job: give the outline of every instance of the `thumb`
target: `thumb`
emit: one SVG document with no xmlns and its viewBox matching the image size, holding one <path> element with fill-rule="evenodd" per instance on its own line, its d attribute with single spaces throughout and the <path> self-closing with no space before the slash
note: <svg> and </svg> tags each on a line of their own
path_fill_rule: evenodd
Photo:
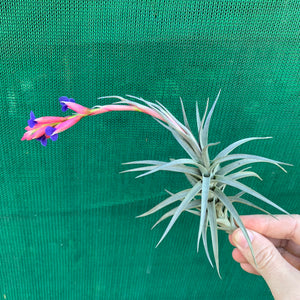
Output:
<svg viewBox="0 0 300 300">
<path fill-rule="evenodd" d="M 260 274 L 261 274 L 269 286 L 274 296 L 279 296 L 280 292 L 280 288 L 283 284 L 288 289 L 287 285 L 291 285 L 291 288 L 294 288 L 295 278 L 299 278 L 299 274 L 281 255 L 275 247 L 267 238 L 262 235 L 258 233 L 253 231 L 247 230 L 252 246 L 255 258 L 255 263 L 250 249 L 250 248 L 241 230 L 237 228 L 232 236 L 233 241 L 236 246 L 241 253 L 253 268 Z"/>
</svg>

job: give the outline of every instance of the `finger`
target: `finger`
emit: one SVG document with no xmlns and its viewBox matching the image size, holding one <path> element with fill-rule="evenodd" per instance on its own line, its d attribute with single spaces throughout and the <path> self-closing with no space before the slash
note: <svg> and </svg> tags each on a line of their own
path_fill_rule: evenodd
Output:
<svg viewBox="0 0 300 300">
<path fill-rule="evenodd" d="M 228 234 L 229 241 L 231 244 L 231 245 L 235 247 L 235 245 L 232 239 L 232 234 L 230 234 L 229 236 Z"/>
<path fill-rule="evenodd" d="M 241 268 L 247 272 L 252 274 L 259 275 L 260 275 L 257 271 L 257 270 L 252 267 L 248 262 L 246 259 L 242 254 L 237 248 L 235 248 L 232 253 L 232 256 L 235 261 L 239 263 L 240 263 Z"/>
<path fill-rule="evenodd" d="M 253 266 L 252 266 L 248 263 L 241 263 L 240 265 L 243 270 L 251 274 L 257 275 L 261 276 Z"/>
<path fill-rule="evenodd" d="M 232 239 L 238 249 L 248 262 L 259 274 L 263 276 L 270 288 L 275 298 L 282 299 L 287 295 L 282 294 L 282 289 L 278 289 L 278 286 L 281 286 L 283 277 L 285 281 L 286 289 L 292 291 L 300 279 L 299 272 L 286 261 L 277 250 L 273 244 L 266 238 L 260 234 L 253 231 L 247 230 L 252 246 L 255 258 L 255 262 L 254 260 L 249 246 L 241 230 L 237 229 L 232 235 Z M 252 272 L 251 268 L 245 266 L 245 262 L 240 265 L 247 271 Z"/>
<path fill-rule="evenodd" d="M 253 230 L 259 233 L 271 238 L 282 239 L 286 239 L 294 241 L 296 244 L 300 245 L 300 215 L 275 215 L 276 219 L 271 216 L 267 215 L 249 215 L 245 216 L 240 216 L 246 228 Z"/>
<path fill-rule="evenodd" d="M 241 263 L 248 263 L 247 259 L 246 259 L 240 251 L 236 248 L 234 250 L 233 248 L 232 255 L 233 258 L 236 262 Z"/>
<path fill-rule="evenodd" d="M 282 255 L 282 256 L 287 262 L 298 270 L 300 270 L 300 258 L 295 256 L 289 252 L 282 248 L 278 248 L 279 253 Z"/>
<path fill-rule="evenodd" d="M 289 252 L 282 248 L 277 248 L 278 251 L 284 259 L 294 267 L 299 270 L 300 270 L 300 258 L 293 255 Z M 240 251 L 239 249 L 235 248 L 232 252 L 232 256 L 235 261 L 239 263 L 245 263 L 249 262 L 247 260 Z"/>
<path fill-rule="evenodd" d="M 284 240 L 279 239 L 269 238 L 269 240 L 273 243 L 276 248 L 283 248 L 285 249 L 292 254 L 298 257 L 300 257 L 300 245 L 298 245 L 291 240 L 282 239 Z"/>
<path fill-rule="evenodd" d="M 294 255 L 295 256 L 300 258 L 300 245 L 295 244 L 292 240 L 289 240 L 284 248 L 290 253 Z"/>
<path fill-rule="evenodd" d="M 300 258 L 298 257 L 296 257 L 284 249 L 282 248 L 278 248 L 277 250 L 286 261 L 291 265 L 297 269 L 300 270 Z M 235 261 L 241 264 L 244 263 L 248 263 L 248 261 L 247 260 L 239 250 L 240 249 L 235 248 L 232 252 L 232 256 Z"/>
</svg>

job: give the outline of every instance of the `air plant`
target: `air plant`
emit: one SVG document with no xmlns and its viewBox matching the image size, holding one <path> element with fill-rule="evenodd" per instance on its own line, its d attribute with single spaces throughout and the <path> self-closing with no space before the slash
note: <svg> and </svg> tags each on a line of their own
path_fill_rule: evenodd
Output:
<svg viewBox="0 0 300 300">
<path fill-rule="evenodd" d="M 22 140 L 39 139 L 44 147 L 50 137 L 54 142 L 58 138 L 57 134 L 69 128 L 85 117 L 112 111 L 138 111 L 150 115 L 171 133 L 187 154 L 189 158 L 183 158 L 167 161 L 146 160 L 129 162 L 124 165 L 145 165 L 122 172 L 144 172 L 136 178 L 149 175 L 159 171 L 167 171 L 183 173 L 189 182 L 189 187 L 174 194 L 169 192 L 169 197 L 138 217 L 147 216 L 177 202 L 178 206 L 166 212 L 153 226 L 170 217 L 170 221 L 157 245 L 158 246 L 169 232 L 179 217 L 184 212 L 189 212 L 199 217 L 199 227 L 197 241 L 197 252 L 202 238 L 206 256 L 213 267 L 208 248 L 207 237 L 208 226 L 210 230 L 215 266 L 220 277 L 219 265 L 218 229 L 231 233 L 238 227 L 241 229 L 253 253 L 250 239 L 237 211 L 233 203 L 239 203 L 253 207 L 270 215 L 266 210 L 243 198 L 243 194 L 248 194 L 287 214 L 289 213 L 264 196 L 238 180 L 249 177 L 256 177 L 261 179 L 258 174 L 243 167 L 254 163 L 262 162 L 274 164 L 285 172 L 287 171 L 281 166 L 289 164 L 259 156 L 247 154 L 232 154 L 233 150 L 245 143 L 256 140 L 267 139 L 271 137 L 250 137 L 234 142 L 221 151 L 211 160 L 208 149 L 220 143 L 208 143 L 208 137 L 210 122 L 220 94 L 220 91 L 209 111 L 209 101 L 207 101 L 204 117 L 200 118 L 198 103 L 196 103 L 197 136 L 194 136 L 189 125 L 182 100 L 181 104 L 183 116 L 183 124 L 159 102 L 154 103 L 132 96 L 125 98 L 117 96 L 101 97 L 101 99 L 113 98 L 120 101 L 110 105 L 96 106 L 90 109 L 75 103 L 74 99 L 70 99 L 64 96 L 59 99 L 63 110 L 71 109 L 76 112 L 73 116 L 61 117 L 46 117 L 36 118 L 32 112 Z M 225 194 L 226 185 L 237 189 L 238 193 L 230 196 Z"/>
</svg>

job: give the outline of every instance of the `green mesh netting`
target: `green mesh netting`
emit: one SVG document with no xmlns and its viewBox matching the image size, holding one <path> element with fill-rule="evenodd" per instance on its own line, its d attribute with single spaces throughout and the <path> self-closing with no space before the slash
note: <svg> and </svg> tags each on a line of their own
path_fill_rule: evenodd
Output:
<svg viewBox="0 0 300 300">
<path fill-rule="evenodd" d="M 210 142 L 222 141 L 218 150 L 239 139 L 251 136 L 273 136 L 274 140 L 258 141 L 242 146 L 240 150 L 295 164 L 288 168 L 288 175 L 272 165 L 255 165 L 255 170 L 265 179 L 262 183 L 254 179 L 248 181 L 250 185 L 288 211 L 296 213 L 300 211 L 299 194 L 299 98 L 300 92 L 299 69 L 299 43 L 300 1 L 293 1 L 203 1 L 111 1 L 17 0 L 0 2 L 1 91 L 1 129 L 0 299 L 272 299 L 271 295 L 262 278 L 244 273 L 231 257 L 231 249 L 226 234 L 220 233 L 220 267 L 223 280 L 219 279 L 217 273 L 209 264 L 202 248 L 196 253 L 198 218 L 184 213 L 160 246 L 154 249 L 165 228 L 165 223 L 150 231 L 160 213 L 141 219 L 134 219 L 166 197 L 165 188 L 175 193 L 188 185 L 180 174 L 162 172 L 136 180 L 133 173 L 119 174 L 124 168 L 120 163 L 140 159 L 166 160 L 186 156 L 168 131 L 145 115 L 132 112 L 118 112 L 87 118 L 59 136 L 59 140 L 44 148 L 36 141 L 20 142 L 31 109 L 37 115 L 66 115 L 61 112 L 58 97 L 64 95 L 75 98 L 81 104 L 89 107 L 109 102 L 96 99 L 100 96 L 133 94 L 152 101 L 158 100 L 180 118 L 179 96 L 183 98 L 189 117 L 194 118 L 195 100 L 199 102 L 200 111 L 204 110 L 207 97 L 214 98 L 222 87 L 222 93 L 211 124 Z M 255 211 L 239 207 L 240 213 L 254 213 Z"/>
</svg>

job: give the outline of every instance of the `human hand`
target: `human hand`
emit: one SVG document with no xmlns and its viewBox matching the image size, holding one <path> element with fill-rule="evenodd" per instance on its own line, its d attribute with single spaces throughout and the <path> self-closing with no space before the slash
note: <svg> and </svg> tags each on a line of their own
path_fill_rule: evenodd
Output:
<svg viewBox="0 0 300 300">
<path fill-rule="evenodd" d="M 247 216 L 241 216 L 243 223 L 247 229 L 253 248 L 256 264 L 253 259 L 249 246 L 240 229 L 236 229 L 229 237 L 231 244 L 236 247 L 232 253 L 233 258 L 240 264 L 242 269 L 249 273 L 260 275 L 264 278 L 276 300 L 281 299 L 300 299 L 300 215 L 293 215 L 292 217 L 287 215 L 276 215 L 277 220 L 271 216 L 265 215 L 249 215 Z"/>
</svg>

